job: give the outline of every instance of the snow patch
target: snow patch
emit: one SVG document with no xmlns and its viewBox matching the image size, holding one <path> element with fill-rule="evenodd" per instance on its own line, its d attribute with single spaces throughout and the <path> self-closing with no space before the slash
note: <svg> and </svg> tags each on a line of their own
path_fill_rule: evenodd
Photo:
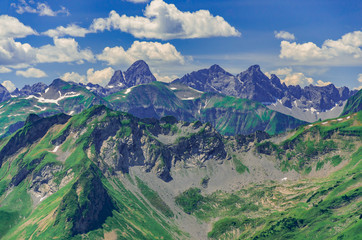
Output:
<svg viewBox="0 0 362 240">
<path fill-rule="evenodd" d="M 194 97 L 191 97 L 187 98 L 181 98 L 181 100 L 194 100 L 196 98 Z"/>
<path fill-rule="evenodd" d="M 68 114 L 71 115 L 75 114 L 74 113 L 74 111 L 72 111 Z"/>
<path fill-rule="evenodd" d="M 53 153 L 57 152 L 60 146 L 57 146 L 53 149 L 55 150 L 50 151 Z"/>
<path fill-rule="evenodd" d="M 169 88 L 172 90 L 176 90 L 178 88 L 173 87 Z"/>
<path fill-rule="evenodd" d="M 191 87 L 187 87 L 199 93 L 205 93 L 203 92 L 198 90 Z M 221 92 L 217 90 L 213 87 L 217 92 Z"/>
<path fill-rule="evenodd" d="M 49 89 L 48 87 L 47 90 L 46 88 L 44 93 L 47 93 Z"/>
<path fill-rule="evenodd" d="M 70 92 L 69 92 L 62 96 L 60 92 L 59 90 L 58 92 L 60 95 L 61 96 L 57 99 L 46 99 L 43 97 L 37 97 L 33 95 L 30 95 L 24 99 L 29 99 L 33 98 L 38 100 L 38 102 L 43 103 L 53 103 L 59 105 L 59 103 L 58 102 L 64 99 L 69 98 L 75 97 L 81 95 L 80 93 Z"/>
<path fill-rule="evenodd" d="M 43 108 L 39 106 L 35 105 L 33 106 L 37 108 L 41 110 L 39 111 L 44 111 L 48 108 L 45 107 Z"/>
<path fill-rule="evenodd" d="M 342 121 L 343 119 L 344 118 L 341 118 L 337 119 L 337 121 Z"/>
<path fill-rule="evenodd" d="M 350 119 L 350 116 L 348 116 L 347 119 Z"/>
<path fill-rule="evenodd" d="M 126 90 L 124 94 L 129 94 L 132 90 L 134 87 L 133 87 L 126 89 Z"/>
<path fill-rule="evenodd" d="M 286 181 L 287 179 L 287 177 L 285 177 L 280 180 L 282 181 Z"/>
</svg>

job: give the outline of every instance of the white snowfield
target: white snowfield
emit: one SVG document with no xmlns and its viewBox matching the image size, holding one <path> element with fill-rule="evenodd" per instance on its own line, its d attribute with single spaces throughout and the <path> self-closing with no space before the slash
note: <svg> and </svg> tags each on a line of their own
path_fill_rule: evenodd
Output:
<svg viewBox="0 0 362 240">
<path fill-rule="evenodd" d="M 33 106 L 37 108 L 41 110 L 39 111 L 44 111 L 48 108 L 45 107 L 43 108 L 37 105 L 35 105 Z"/>
<path fill-rule="evenodd" d="M 134 87 L 136 87 L 137 86 L 133 86 L 133 87 L 131 87 L 127 89 L 126 90 L 124 94 L 126 94 L 126 95 L 130 93 Z"/>
<path fill-rule="evenodd" d="M 60 146 L 56 146 L 51 152 L 53 153 L 57 152 Z"/>
<path fill-rule="evenodd" d="M 59 101 L 63 100 L 67 98 L 70 98 L 82 95 L 79 93 L 72 92 L 68 92 L 66 93 L 62 96 L 61 92 L 59 90 L 60 97 L 57 99 L 46 99 L 43 97 L 39 97 L 32 95 L 30 95 L 24 99 L 29 99 L 33 98 L 38 100 L 38 102 L 43 103 L 53 103 L 59 105 Z"/>
<path fill-rule="evenodd" d="M 194 97 L 191 97 L 187 98 L 181 98 L 181 100 L 194 100 L 196 98 Z"/>
</svg>

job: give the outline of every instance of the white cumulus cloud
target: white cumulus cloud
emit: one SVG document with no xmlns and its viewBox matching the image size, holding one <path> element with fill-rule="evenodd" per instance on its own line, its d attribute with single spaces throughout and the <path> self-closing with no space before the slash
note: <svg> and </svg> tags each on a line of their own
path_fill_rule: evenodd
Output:
<svg viewBox="0 0 362 240">
<path fill-rule="evenodd" d="M 80 26 L 73 24 L 71 24 L 66 27 L 60 26 L 55 29 L 51 29 L 41 34 L 46 35 L 50 37 L 60 37 L 68 35 L 68 36 L 79 37 L 84 37 L 87 33 L 91 32 L 88 29 L 80 27 Z"/>
<path fill-rule="evenodd" d="M 153 74 L 157 80 L 157 81 L 166 82 L 170 82 L 180 77 L 176 75 L 164 75 L 156 73 L 153 73 Z"/>
<path fill-rule="evenodd" d="M 294 34 L 284 31 L 274 31 L 275 38 L 280 39 L 291 40 L 295 40 L 295 38 Z"/>
<path fill-rule="evenodd" d="M 121 46 L 112 48 L 106 47 L 101 54 L 97 55 L 97 59 L 102 61 L 106 61 L 110 65 L 131 64 L 137 60 L 142 59 L 148 62 L 156 63 L 173 62 L 184 64 L 185 60 L 183 56 L 177 50 L 172 44 L 168 43 L 163 44 L 156 42 L 143 42 L 135 41 L 132 45 L 128 50 L 124 50 Z"/>
<path fill-rule="evenodd" d="M 110 80 L 114 73 L 114 69 L 110 67 L 109 67 L 102 70 L 96 71 L 95 72 L 93 68 L 87 70 L 87 78 L 88 82 L 95 84 L 98 84 L 105 87 Z"/>
<path fill-rule="evenodd" d="M 83 63 L 84 60 L 92 62 L 94 59 L 93 53 L 89 49 L 85 49 L 81 50 L 77 42 L 72 38 L 54 38 L 54 45 L 46 45 L 39 48 L 36 55 L 37 62 L 42 63 L 47 63 L 56 62 L 60 63 L 67 62 L 74 62 Z"/>
<path fill-rule="evenodd" d="M 146 38 L 161 39 L 165 40 L 172 39 L 205 38 L 210 37 L 221 36 L 225 37 L 230 36 L 240 36 L 240 33 L 220 16 L 214 16 L 207 10 L 201 10 L 194 12 L 182 12 L 173 4 L 168 4 L 161 0 L 153 0 L 146 8 L 144 12 L 144 16 L 128 16 L 124 15 L 120 16 L 116 11 L 111 11 L 108 18 L 99 18 L 94 20 L 90 28 L 90 30 L 94 32 L 115 29 L 132 34 L 135 38 Z"/>
<path fill-rule="evenodd" d="M 80 73 L 72 72 L 68 72 L 66 73 L 60 77 L 61 79 L 65 81 L 69 81 L 79 83 L 86 83 L 86 76 L 82 75 L 78 74 Z"/>
<path fill-rule="evenodd" d="M 45 2 L 37 2 L 30 0 L 31 1 L 22 0 L 18 0 L 18 2 L 16 3 L 12 3 L 11 6 L 15 8 L 17 13 L 19 14 L 28 13 L 35 13 L 39 15 L 40 16 L 57 16 L 58 14 L 62 14 L 69 15 L 69 12 L 65 7 L 61 6 L 59 10 L 56 11 L 52 10 L 50 6 Z"/>
<path fill-rule="evenodd" d="M 29 35 L 35 35 L 38 33 L 30 27 L 25 25 L 18 20 L 17 18 L 6 15 L 0 15 L 0 39 L 9 38 L 21 38 L 25 37 Z"/>
<path fill-rule="evenodd" d="M 314 82 L 313 78 L 308 77 L 303 74 L 305 73 L 298 72 L 294 72 L 292 68 L 280 68 L 276 70 L 270 72 L 270 74 L 274 74 L 278 76 L 280 78 L 281 82 L 286 84 L 287 85 L 298 85 L 302 86 L 302 87 L 313 83 Z"/>
<path fill-rule="evenodd" d="M 86 75 L 82 75 L 76 72 L 68 72 L 59 77 L 65 81 L 71 81 L 73 82 L 87 84 L 87 83 L 98 84 L 102 86 L 106 86 L 115 72 L 113 68 L 109 67 L 102 70 L 95 71 L 93 68 L 88 69 Z"/>
<path fill-rule="evenodd" d="M 11 38 L 6 38 L 8 39 L 0 39 L 0 65 L 9 65 L 28 64 L 34 62 L 36 55 L 36 49 L 35 49 L 30 45 L 26 43 L 22 43 L 18 42 Z"/>
<path fill-rule="evenodd" d="M 281 41 L 281 47 L 280 58 L 291 59 L 299 62 L 308 64 L 309 63 L 313 64 L 320 63 L 326 65 L 336 64 L 335 65 L 341 64 L 341 65 L 350 63 L 357 64 L 362 64 L 362 31 L 353 31 L 355 32 L 348 33 L 344 35 L 338 40 L 325 40 L 321 47 L 319 47 L 313 42 L 309 42 L 300 44 L 295 42 Z"/>
<path fill-rule="evenodd" d="M 34 68 L 30 68 L 24 71 L 20 70 L 16 71 L 16 75 L 21 76 L 28 78 L 40 78 L 47 77 L 47 74 L 43 71 L 39 69 Z"/>
<path fill-rule="evenodd" d="M 325 82 L 321 80 L 318 80 L 316 86 L 321 86 L 319 87 L 325 86 L 327 86 L 333 83 L 331 82 Z"/>
<path fill-rule="evenodd" d="M 0 66 L 0 73 L 7 73 L 12 72 L 12 70 L 3 66 Z"/>
<path fill-rule="evenodd" d="M 16 88 L 16 87 L 11 81 L 7 80 L 4 81 L 0 84 L 5 87 L 9 92 L 13 92 Z"/>
</svg>

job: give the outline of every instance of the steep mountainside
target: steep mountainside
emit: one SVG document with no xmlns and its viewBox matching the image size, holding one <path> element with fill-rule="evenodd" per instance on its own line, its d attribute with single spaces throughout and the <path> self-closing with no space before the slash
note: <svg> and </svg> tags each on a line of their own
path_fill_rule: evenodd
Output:
<svg viewBox="0 0 362 240">
<path fill-rule="evenodd" d="M 268 109 L 260 103 L 226 96 L 214 93 L 206 94 L 195 90 L 183 85 L 177 84 L 168 84 L 157 82 L 136 86 L 113 94 L 105 98 L 102 98 L 84 86 L 56 79 L 51 85 L 42 92 L 24 97 L 12 98 L 6 102 L 0 103 L 0 121 L 2 128 L 0 131 L 0 136 L 8 135 L 14 132 L 22 126 L 29 112 L 39 114 L 42 116 L 49 116 L 61 112 L 71 115 L 78 113 L 94 105 L 101 104 L 106 105 L 112 109 L 128 112 L 140 118 L 160 118 L 168 115 L 175 116 L 178 120 L 191 121 L 199 120 L 203 122 L 211 122 L 213 126 L 223 134 L 231 135 L 240 134 L 247 134 L 257 130 L 261 130 L 266 131 L 271 134 L 282 132 L 296 127 L 305 123 L 289 116 L 278 113 Z"/>
<path fill-rule="evenodd" d="M 143 60 L 139 60 L 132 64 L 124 73 L 120 70 L 116 70 L 110 81 L 106 86 L 104 96 L 111 94 L 115 92 L 135 86 L 143 84 L 147 84 L 152 82 L 157 81 L 156 79 L 150 70 L 148 65 Z"/>
<path fill-rule="evenodd" d="M 289 239 L 293 238 L 334 239 L 357 239 L 361 237 L 360 228 L 361 201 L 362 111 L 340 118 L 316 123 L 301 127 L 284 135 L 272 137 L 260 131 L 248 136 L 223 137 L 209 124 L 203 124 L 197 121 L 192 123 L 177 121 L 173 116 L 160 119 L 140 119 L 126 113 L 112 111 L 104 106 L 95 106 L 75 116 L 61 114 L 48 118 L 30 115 L 22 129 L 0 141 L 0 236 L 4 239 L 205 239 Z"/>
<path fill-rule="evenodd" d="M 10 99 L 11 98 L 10 94 L 6 88 L 0 84 L 0 103 L 4 101 L 6 101 Z"/>
<path fill-rule="evenodd" d="M 14 132 L 24 125 L 24 121 L 29 113 L 35 113 L 44 116 L 50 116 L 60 112 L 72 115 L 80 112 L 94 105 L 103 104 L 109 104 L 101 98 L 85 88 L 80 86 L 77 84 L 56 79 L 47 88 L 40 92 L 30 92 L 30 95 L 15 97 L 4 102 L 0 103 L 0 136 L 8 135 Z"/>
<path fill-rule="evenodd" d="M 358 112 L 362 110 L 362 90 L 359 90 L 355 95 L 348 99 L 348 100 L 345 106 L 341 115 L 342 116 L 347 114 L 354 113 Z"/>
<path fill-rule="evenodd" d="M 270 110 L 260 103 L 245 99 L 241 99 L 216 93 L 202 93 L 188 88 L 179 84 L 168 84 L 156 82 L 151 84 L 137 86 L 114 94 L 106 98 L 113 105 L 113 109 L 127 112 L 141 118 L 147 117 L 160 118 L 164 116 L 171 115 L 181 120 L 188 121 L 192 121 L 199 120 L 203 122 L 209 122 L 221 133 L 226 135 L 247 134 L 260 130 L 266 131 L 270 134 L 280 133 L 288 129 L 292 129 L 303 124 L 303 122 L 292 117 Z"/>
<path fill-rule="evenodd" d="M 27 85 L 26 85 L 20 90 L 17 88 L 10 94 L 14 97 L 26 97 L 32 95 L 38 95 L 44 92 L 48 87 L 46 84 L 40 82 L 38 83 L 31 85 L 33 86 Z"/>
<path fill-rule="evenodd" d="M 269 78 L 263 73 L 258 65 L 253 65 L 246 70 L 235 76 L 227 72 L 218 65 L 214 65 L 207 69 L 203 69 L 186 75 L 179 79 L 174 80 L 173 83 L 179 83 L 187 85 L 201 91 L 222 93 L 226 95 L 258 101 L 268 105 L 269 108 L 305 121 L 312 122 L 322 119 L 332 118 L 339 116 L 342 111 L 346 100 L 353 95 L 356 91 L 350 91 L 347 87 L 337 88 L 332 84 L 322 87 L 310 85 L 303 88 L 299 86 L 287 86 L 281 83 L 280 79 L 274 74 Z"/>
</svg>

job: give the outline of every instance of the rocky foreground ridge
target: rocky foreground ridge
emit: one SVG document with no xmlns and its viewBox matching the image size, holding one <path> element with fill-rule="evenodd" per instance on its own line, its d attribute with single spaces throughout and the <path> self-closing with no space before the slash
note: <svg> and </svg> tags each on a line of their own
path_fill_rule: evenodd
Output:
<svg viewBox="0 0 362 240">
<path fill-rule="evenodd" d="M 257 239 L 280 238 L 313 235 L 320 239 L 336 236 L 355 236 L 359 225 L 360 197 L 359 187 L 361 159 L 361 111 L 338 118 L 306 125 L 285 134 L 272 137 L 264 132 L 256 132 L 248 136 L 224 137 L 209 124 L 179 121 L 172 116 L 159 119 L 140 119 L 127 113 L 113 111 L 104 106 L 95 106 L 71 117 L 62 113 L 48 118 L 30 115 L 21 129 L 0 141 L 0 236 L 5 239 L 48 239 L 57 238 L 80 239 L 110 239 L 114 238 L 155 239 L 162 237 L 166 239 L 231 239 L 236 237 Z"/>
</svg>

